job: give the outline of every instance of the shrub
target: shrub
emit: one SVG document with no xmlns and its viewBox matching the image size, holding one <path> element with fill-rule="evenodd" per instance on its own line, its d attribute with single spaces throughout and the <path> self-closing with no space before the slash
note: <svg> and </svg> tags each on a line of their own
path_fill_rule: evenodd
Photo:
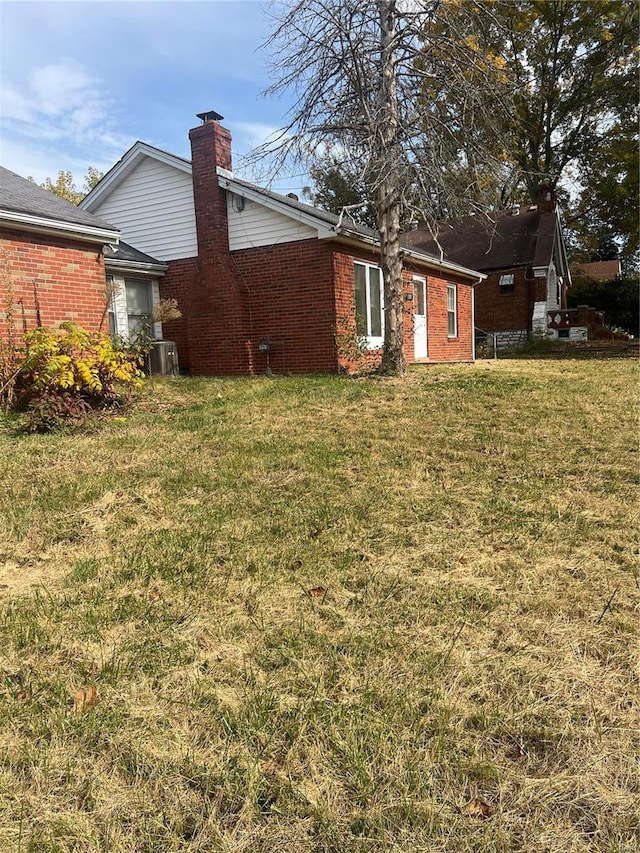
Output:
<svg viewBox="0 0 640 853">
<path fill-rule="evenodd" d="M 92 412 L 122 405 L 128 401 L 134 388 L 141 382 L 140 355 L 136 350 L 114 342 L 106 335 L 91 333 L 72 323 L 63 323 L 59 332 L 43 328 L 35 329 L 24 334 L 24 353 L 18 362 L 16 408 L 27 409 L 30 430 L 45 432 L 84 422 Z"/>
</svg>

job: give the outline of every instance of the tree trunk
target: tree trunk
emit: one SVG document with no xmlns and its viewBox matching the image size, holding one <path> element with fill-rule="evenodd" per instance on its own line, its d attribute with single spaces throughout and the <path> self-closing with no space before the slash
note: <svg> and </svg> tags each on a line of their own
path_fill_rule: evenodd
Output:
<svg viewBox="0 0 640 853">
<path fill-rule="evenodd" d="M 399 124 L 397 86 L 397 70 L 394 43 L 396 32 L 396 0 L 378 0 L 381 30 L 381 59 L 378 167 L 380 171 L 377 195 L 377 211 L 381 262 L 384 284 L 385 321 L 382 372 L 402 375 L 407 371 L 403 345 L 403 319 L 404 307 L 402 281 L 402 256 L 400 245 L 401 178 L 400 173 L 402 157 L 399 135 Z"/>
</svg>

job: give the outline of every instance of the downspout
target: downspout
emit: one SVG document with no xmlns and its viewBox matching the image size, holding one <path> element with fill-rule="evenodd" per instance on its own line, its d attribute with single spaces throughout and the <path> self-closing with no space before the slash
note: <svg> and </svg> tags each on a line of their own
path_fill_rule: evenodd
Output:
<svg viewBox="0 0 640 853">
<path fill-rule="evenodd" d="M 475 289 L 476 285 L 480 283 L 481 279 L 479 281 L 472 285 L 471 290 L 471 311 L 472 325 L 471 329 L 472 341 L 472 362 L 476 362 L 476 349 L 475 326 Z"/>
</svg>

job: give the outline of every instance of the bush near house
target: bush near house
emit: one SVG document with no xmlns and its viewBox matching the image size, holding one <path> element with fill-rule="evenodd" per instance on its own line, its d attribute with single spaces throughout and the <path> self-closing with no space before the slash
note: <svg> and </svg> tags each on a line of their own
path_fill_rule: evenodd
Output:
<svg viewBox="0 0 640 853">
<path fill-rule="evenodd" d="M 140 384 L 143 375 L 140 370 L 141 353 L 130 347 L 120 345 L 105 335 L 88 332 L 76 324 L 64 322 L 58 331 L 40 327 L 24 333 L 24 347 L 8 349 L 12 356 L 3 362 L 2 391 L 5 405 L 16 410 L 26 410 L 30 431 L 46 432 L 83 423 L 94 412 L 120 406 L 129 400 L 132 390 Z"/>
</svg>

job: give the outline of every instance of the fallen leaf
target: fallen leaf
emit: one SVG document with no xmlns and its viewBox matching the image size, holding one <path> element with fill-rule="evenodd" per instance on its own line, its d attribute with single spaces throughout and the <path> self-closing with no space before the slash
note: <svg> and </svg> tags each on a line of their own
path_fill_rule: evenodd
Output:
<svg viewBox="0 0 640 853">
<path fill-rule="evenodd" d="M 155 587 L 154 587 L 149 590 L 148 596 L 149 600 L 154 601 L 158 600 L 162 598 L 162 596 L 159 590 Z"/>
<path fill-rule="evenodd" d="M 312 597 L 323 597 L 327 594 L 327 589 L 323 586 L 318 586 L 308 590 L 309 595 Z"/>
<path fill-rule="evenodd" d="M 73 700 L 73 709 L 75 713 L 80 714 L 85 713 L 94 708 L 98 703 L 98 695 L 96 685 L 92 685 L 86 688 L 80 688 L 75 694 Z"/>
<path fill-rule="evenodd" d="M 459 808 L 460 813 L 469 817 L 482 819 L 486 819 L 490 816 L 491 812 L 490 806 L 482 800 L 475 798 Z"/>
</svg>

